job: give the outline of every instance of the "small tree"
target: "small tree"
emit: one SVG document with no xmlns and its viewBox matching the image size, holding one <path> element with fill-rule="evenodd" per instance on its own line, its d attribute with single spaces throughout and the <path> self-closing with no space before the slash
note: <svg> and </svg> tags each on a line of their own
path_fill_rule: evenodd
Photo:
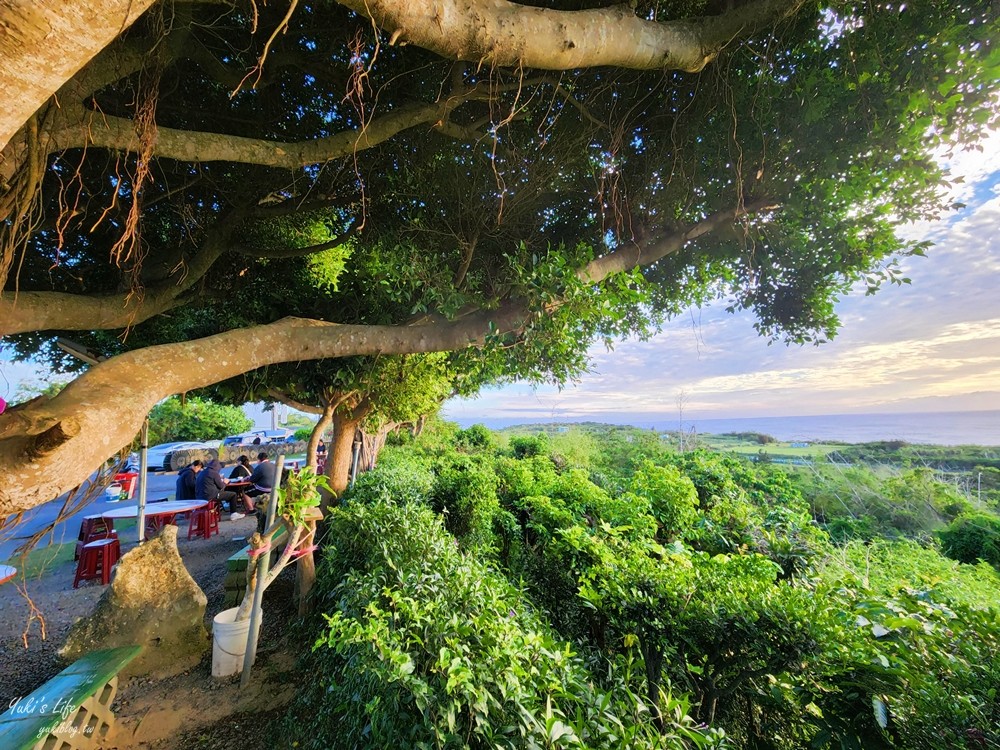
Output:
<svg viewBox="0 0 1000 750">
<path fill-rule="evenodd" d="M 283 488 L 278 489 L 278 510 L 275 520 L 263 533 L 255 532 L 250 539 L 250 563 L 245 594 L 235 618 L 236 622 L 249 620 L 256 587 L 266 590 L 288 565 L 302 557 L 310 555 L 314 551 L 313 536 L 315 529 L 311 522 L 312 510 L 319 507 L 321 501 L 320 488 L 328 489 L 327 477 L 315 474 L 308 466 L 295 473 L 291 474 Z M 262 557 L 270 551 L 276 536 L 282 529 L 288 534 L 285 546 L 275 565 L 267 570 L 263 576 L 258 576 L 261 566 Z"/>
</svg>

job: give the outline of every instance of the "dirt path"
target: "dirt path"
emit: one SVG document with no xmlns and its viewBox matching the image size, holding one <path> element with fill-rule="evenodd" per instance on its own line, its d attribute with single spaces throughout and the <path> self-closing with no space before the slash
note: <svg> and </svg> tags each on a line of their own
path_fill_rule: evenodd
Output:
<svg viewBox="0 0 1000 750">
<path fill-rule="evenodd" d="M 212 679 L 210 650 L 195 669 L 167 679 L 132 678 L 121 682 L 115 703 L 118 725 L 107 747 L 171 750 L 274 747 L 267 739 L 269 727 L 281 718 L 281 708 L 294 693 L 294 659 L 286 652 L 285 627 L 295 614 L 292 604 L 293 570 L 288 571 L 268 590 L 265 601 L 267 616 L 262 627 L 260 648 L 251 686 L 242 692 L 235 680 L 220 681 Z M 72 589 L 75 562 L 53 562 L 40 577 L 24 581 L 21 577 L 0 586 L 0 704 L 4 707 L 40 686 L 66 666 L 56 655 L 74 621 L 90 614 L 105 588 L 94 582 Z M 186 567 L 207 596 L 206 627 L 210 630 L 213 616 L 223 609 L 225 560 L 245 545 L 245 539 L 255 528 L 253 517 L 236 522 L 222 521 L 220 535 L 209 539 L 186 540 L 184 525 L 177 544 Z M 132 546 L 134 531 L 124 533 L 125 548 Z"/>
</svg>

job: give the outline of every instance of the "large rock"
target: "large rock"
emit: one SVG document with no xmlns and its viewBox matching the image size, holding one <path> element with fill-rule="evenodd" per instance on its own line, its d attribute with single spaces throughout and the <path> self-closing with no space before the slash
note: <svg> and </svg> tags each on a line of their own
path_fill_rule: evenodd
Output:
<svg viewBox="0 0 1000 750">
<path fill-rule="evenodd" d="M 163 676 L 179 673 L 196 665 L 210 645 L 210 639 L 204 625 L 207 598 L 184 566 L 177 547 L 177 526 L 167 525 L 159 536 L 129 551 L 119 562 L 112 581 L 91 616 L 75 623 L 60 653 L 64 658 L 75 659 L 93 650 L 131 644 L 141 645 L 144 649 L 123 672 L 123 676 L 152 674 Z"/>
</svg>

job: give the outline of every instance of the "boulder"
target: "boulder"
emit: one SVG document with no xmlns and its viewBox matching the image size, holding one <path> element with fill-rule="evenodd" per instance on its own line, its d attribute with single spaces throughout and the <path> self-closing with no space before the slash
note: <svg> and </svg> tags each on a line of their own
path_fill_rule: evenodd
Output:
<svg viewBox="0 0 1000 750">
<path fill-rule="evenodd" d="M 204 624 L 207 598 L 184 566 L 177 547 L 177 526 L 167 525 L 158 536 L 123 555 L 116 568 L 112 582 L 99 601 L 92 615 L 75 622 L 60 653 L 64 658 L 72 660 L 94 650 L 133 644 L 142 645 L 142 651 L 123 672 L 122 676 L 143 675 L 166 676 L 179 673 L 196 665 L 210 645 L 210 639 Z"/>
</svg>

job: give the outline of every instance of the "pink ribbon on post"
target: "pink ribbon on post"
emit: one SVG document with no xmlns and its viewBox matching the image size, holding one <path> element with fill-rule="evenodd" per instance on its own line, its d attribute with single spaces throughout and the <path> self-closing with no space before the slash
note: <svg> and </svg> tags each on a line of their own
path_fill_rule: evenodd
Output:
<svg viewBox="0 0 1000 750">
<path fill-rule="evenodd" d="M 290 561 L 311 553 L 318 549 L 318 545 L 310 545 L 310 546 L 298 549 L 292 553 L 289 557 Z"/>
<path fill-rule="evenodd" d="M 252 549 L 248 551 L 248 556 L 252 558 L 260 555 L 271 550 L 271 545 L 268 543 L 256 549 Z"/>
</svg>

